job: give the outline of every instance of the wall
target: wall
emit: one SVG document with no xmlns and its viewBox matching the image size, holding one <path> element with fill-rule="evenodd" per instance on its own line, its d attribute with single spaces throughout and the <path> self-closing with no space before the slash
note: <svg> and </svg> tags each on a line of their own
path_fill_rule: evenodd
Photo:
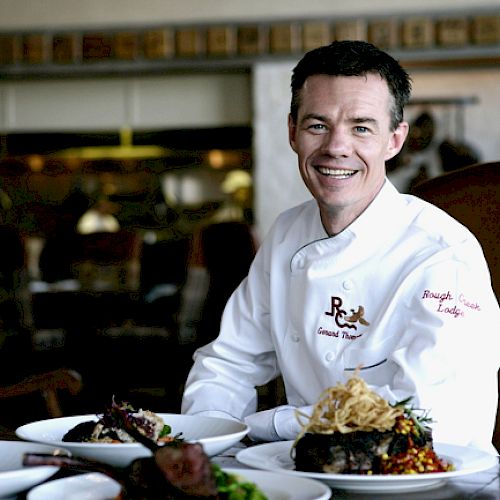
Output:
<svg viewBox="0 0 500 500">
<path fill-rule="evenodd" d="M 126 125 L 138 130 L 150 130 L 166 128 L 180 128 L 248 125 L 251 121 L 251 110 L 250 77 L 244 74 L 204 74 L 149 77 L 94 78 L 58 80 L 51 79 L 8 82 L 0 82 L 0 131 L 18 132 L 51 131 L 98 131 L 117 130 Z"/>
<path fill-rule="evenodd" d="M 112 128 L 123 123 L 156 127 L 243 124 L 253 124 L 255 132 L 256 215 L 259 235 L 264 235 L 280 211 L 308 197 L 299 177 L 295 159 L 288 145 L 286 123 L 289 101 L 289 76 L 295 60 L 276 62 L 260 62 L 254 66 L 252 75 L 200 75 L 196 78 L 180 76 L 151 79 L 137 77 L 111 80 L 59 82 L 21 82 L 0 84 L 0 127 L 6 130 L 57 128 L 75 129 L 91 126 Z M 157 24 L 163 22 L 184 22 L 317 17 L 323 15 L 353 16 L 357 15 L 429 12 L 447 12 L 498 8 L 498 0 L 484 0 L 471 6 L 470 0 L 421 0 L 415 3 L 396 0 L 352 0 L 348 2 L 331 0 L 273 0 L 244 0 L 70 0 L 0 0 L 0 30 L 50 27 Z M 431 97 L 454 96 L 478 96 L 479 103 L 466 109 L 466 139 L 478 147 L 484 161 L 500 159 L 500 142 L 494 125 L 500 110 L 500 69 L 473 69 L 460 68 L 447 71 L 414 71 L 414 95 Z"/>
<path fill-rule="evenodd" d="M 215 21 L 242 19 L 256 19 L 302 17 L 309 17 L 335 14 L 341 16 L 372 13 L 377 14 L 394 14 L 404 12 L 419 12 L 440 11 L 449 13 L 456 10 L 498 7 L 498 0 L 484 0 L 473 2 L 469 0 L 421 0 L 414 2 L 395 0 L 272 0 L 102 0 L 0 0 L 0 29 L 12 28 L 60 26 L 117 25 L 170 22 Z"/>
</svg>

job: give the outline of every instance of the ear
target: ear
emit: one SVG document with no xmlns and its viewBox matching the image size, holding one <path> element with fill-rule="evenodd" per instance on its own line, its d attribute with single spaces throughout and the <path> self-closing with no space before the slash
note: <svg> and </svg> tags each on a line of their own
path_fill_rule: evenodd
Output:
<svg viewBox="0 0 500 500">
<path fill-rule="evenodd" d="M 296 152 L 296 134 L 297 126 L 290 113 L 288 116 L 288 129 L 289 143 L 292 149 L 292 150 Z"/>
<path fill-rule="evenodd" d="M 386 161 L 392 158 L 398 154 L 402 148 L 407 137 L 409 130 L 409 126 L 407 122 L 402 122 L 398 125 L 397 129 L 392 132 L 392 136 L 389 142 L 385 159 Z"/>
</svg>

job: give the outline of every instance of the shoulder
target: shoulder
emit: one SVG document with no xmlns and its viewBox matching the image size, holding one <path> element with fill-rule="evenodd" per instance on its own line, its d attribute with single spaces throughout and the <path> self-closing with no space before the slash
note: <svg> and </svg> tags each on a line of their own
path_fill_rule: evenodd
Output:
<svg viewBox="0 0 500 500">
<path fill-rule="evenodd" d="M 325 237 L 326 235 L 321 223 L 318 206 L 315 200 L 309 200 L 282 212 L 277 218 L 267 234 L 263 239 L 260 249 L 267 254 L 269 258 L 279 256 L 283 258 L 288 258 L 299 248 L 305 244 Z"/>
<path fill-rule="evenodd" d="M 458 276 L 470 282 L 482 283 L 488 289 L 490 281 L 490 273 L 483 249 L 478 239 L 467 227 L 440 208 L 414 196 L 404 195 L 408 205 L 408 209 L 412 217 L 406 232 L 406 241 L 414 243 L 414 261 L 420 263 L 419 272 L 423 279 L 424 275 L 441 276 L 447 275 L 450 282 Z M 422 271 L 425 267 L 427 272 Z"/>
<path fill-rule="evenodd" d="M 306 223 L 318 216 L 318 208 L 315 200 L 311 199 L 284 211 L 277 217 L 275 225 L 278 226 L 290 226 L 299 223 Z"/>
<path fill-rule="evenodd" d="M 450 246 L 459 245 L 468 242 L 478 246 L 477 238 L 474 235 L 467 227 L 440 208 L 424 200 L 412 195 L 402 195 L 405 201 L 408 212 L 411 216 L 411 223 L 410 227 L 414 230 L 424 232 L 430 241 L 445 247 Z"/>
<path fill-rule="evenodd" d="M 278 216 L 267 237 L 274 245 L 283 245 L 290 246 L 296 249 L 310 242 L 325 238 L 327 234 L 321 222 L 321 218 L 316 200 L 312 199 L 284 211 Z"/>
</svg>

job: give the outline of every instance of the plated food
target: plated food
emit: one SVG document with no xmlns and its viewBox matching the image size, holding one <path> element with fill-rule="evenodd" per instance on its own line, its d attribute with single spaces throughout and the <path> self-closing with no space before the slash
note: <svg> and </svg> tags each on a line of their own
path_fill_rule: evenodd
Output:
<svg viewBox="0 0 500 500">
<path fill-rule="evenodd" d="M 481 450 L 469 447 L 434 442 L 427 414 L 411 408 L 408 400 L 392 406 L 368 388 L 362 379 L 355 374 L 345 385 L 340 384 L 325 391 L 309 416 L 298 412 L 297 417 L 302 425 L 302 430 L 294 441 L 283 441 L 266 443 L 243 449 L 237 453 L 236 458 L 242 464 L 264 470 L 283 473 L 291 477 L 316 479 L 332 487 L 368 494 L 381 493 L 400 493 L 438 487 L 450 479 L 486 470 L 497 465 L 497 457 Z"/>
<path fill-rule="evenodd" d="M 80 500 L 106 500 L 115 499 L 120 493 L 120 484 L 107 476 L 100 473 L 86 473 L 48 482 L 32 489 L 27 496 L 27 500 Z M 235 474 L 247 481 L 255 484 L 264 494 L 268 500 L 329 500 L 331 496 L 331 491 L 329 487 L 320 482 L 306 478 L 296 478 L 288 477 L 284 482 L 282 475 L 276 473 L 251 469 L 224 468 L 223 471 L 231 474 Z"/>
<path fill-rule="evenodd" d="M 64 434 L 62 441 L 67 442 L 110 443 L 133 443 L 137 442 L 133 437 L 122 428 L 116 416 L 117 413 L 121 414 L 134 424 L 141 433 L 150 439 L 157 443 L 168 442 L 179 438 L 183 434 L 171 435 L 172 428 L 167 424 L 161 416 L 149 410 L 140 409 L 136 410 L 130 403 L 126 402 L 117 403 L 113 398 L 110 406 L 99 416 L 97 422 L 93 419 L 79 423 Z"/>
<path fill-rule="evenodd" d="M 111 408 L 108 416 L 112 419 L 113 427 L 129 435 L 135 442 L 139 443 L 151 452 L 150 456 L 136 459 L 123 468 L 75 457 L 56 457 L 52 455 L 29 453 L 25 454 L 23 465 L 54 465 L 72 470 L 89 472 L 94 471 L 105 474 L 120 484 L 121 488 L 116 500 L 140 500 L 144 499 L 167 500 L 186 498 L 208 498 L 216 500 L 266 500 L 264 493 L 254 484 L 235 474 L 223 471 L 218 465 L 211 463 L 209 458 L 199 443 L 187 443 L 180 437 L 159 445 L 156 440 L 146 435 L 143 429 L 139 427 L 133 415 L 117 405 Z"/>
<path fill-rule="evenodd" d="M 427 424 L 430 420 L 425 413 L 418 415 L 409 405 L 408 400 L 392 405 L 370 389 L 356 373 L 346 384 L 339 384 L 326 390 L 314 408 L 311 416 L 298 413 L 299 420 L 304 425 L 294 444 L 294 459 L 296 469 L 303 471 L 353 474 L 416 474 L 446 472 L 453 470 L 453 465 L 437 455 L 433 448 L 432 431 Z"/>
<path fill-rule="evenodd" d="M 99 418 L 96 414 L 81 415 L 57 418 L 38 421 L 23 425 L 16 430 L 17 436 L 24 440 L 44 443 L 65 448 L 75 456 L 96 460 L 112 465 L 125 467 L 134 459 L 151 455 L 150 451 L 143 446 L 136 442 L 117 443 L 111 442 L 75 442 L 63 441 L 64 436 L 72 429 L 76 428 L 81 423 L 92 421 L 97 423 Z M 163 413 L 156 413 L 171 429 L 171 436 L 181 435 L 186 442 L 199 442 L 208 456 L 213 456 L 229 448 L 239 442 L 249 431 L 249 427 L 241 422 L 220 418 Z"/>
<path fill-rule="evenodd" d="M 373 474 L 310 472 L 297 470 L 292 456 L 294 441 L 277 441 L 258 445 L 241 450 L 236 455 L 238 462 L 250 467 L 285 474 L 290 477 L 299 478 L 308 478 L 318 480 L 334 488 L 363 493 L 368 497 L 374 493 L 389 494 L 414 491 L 420 491 L 441 486 L 451 479 L 462 479 L 471 474 L 487 470 L 498 465 L 498 457 L 494 455 L 478 449 L 467 446 L 463 446 L 434 442 L 434 449 L 439 456 L 444 457 L 455 465 L 455 470 L 428 474 Z"/>
</svg>

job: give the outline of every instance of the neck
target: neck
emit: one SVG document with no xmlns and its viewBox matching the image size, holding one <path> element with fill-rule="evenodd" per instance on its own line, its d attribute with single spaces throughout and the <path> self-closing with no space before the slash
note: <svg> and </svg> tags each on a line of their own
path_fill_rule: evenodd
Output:
<svg viewBox="0 0 500 500">
<path fill-rule="evenodd" d="M 321 210 L 321 216 L 322 224 L 329 237 L 335 236 L 340 233 L 352 223 L 356 219 L 351 217 L 342 217 L 342 211 L 332 214 L 331 210 L 327 213 Z"/>
<path fill-rule="evenodd" d="M 356 205 L 343 206 L 319 205 L 322 224 L 325 230 L 330 237 L 334 236 L 342 232 L 360 216 L 368 207 L 379 193 L 384 183 L 383 182 L 379 189 L 374 193 L 372 197 L 360 202 Z"/>
</svg>

